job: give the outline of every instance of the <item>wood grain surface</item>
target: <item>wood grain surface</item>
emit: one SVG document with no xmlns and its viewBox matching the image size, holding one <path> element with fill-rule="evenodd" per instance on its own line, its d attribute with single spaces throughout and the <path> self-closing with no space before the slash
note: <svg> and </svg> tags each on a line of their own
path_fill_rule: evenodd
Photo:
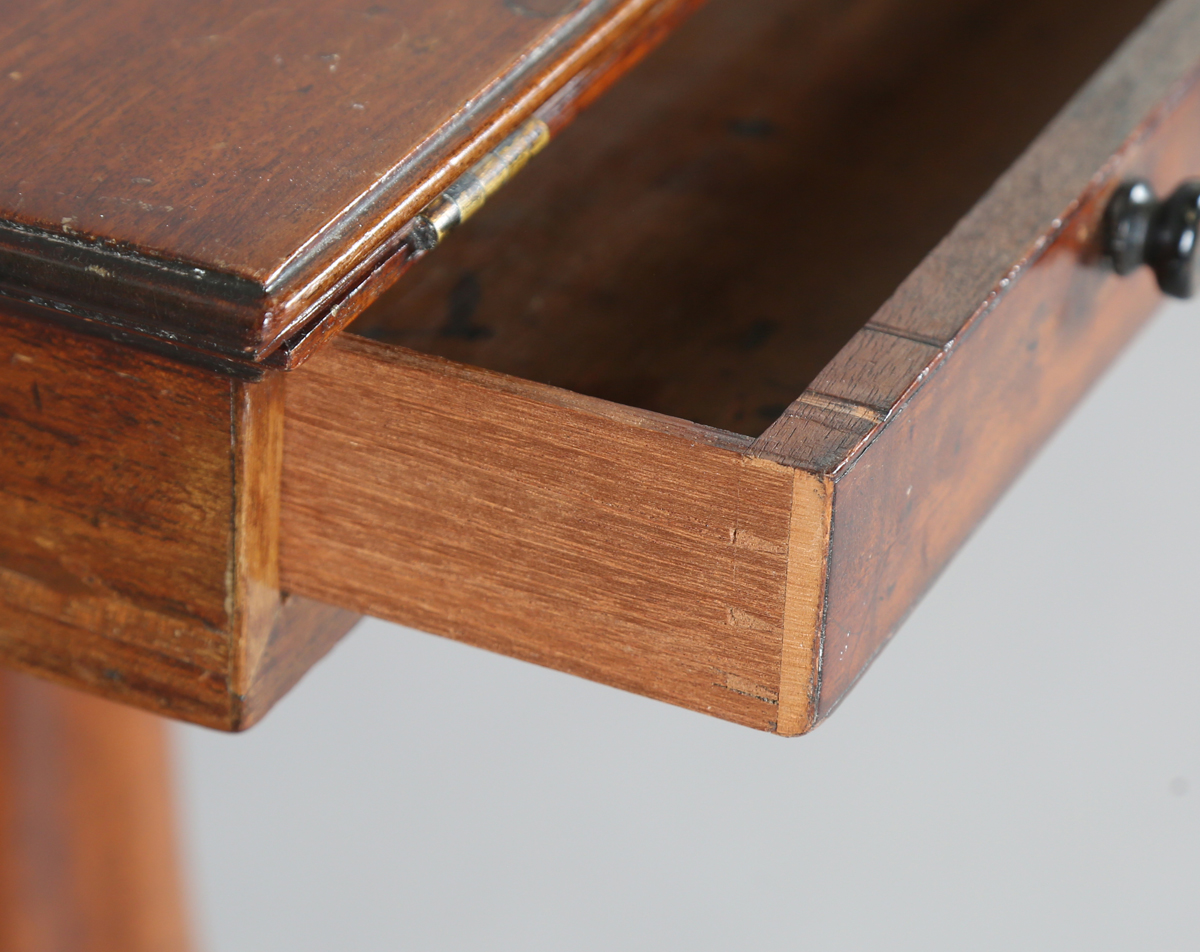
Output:
<svg viewBox="0 0 1200 952">
<path fill-rule="evenodd" d="M 1200 48 L 1200 0 L 1167 2 L 1039 136 L 1036 132 L 1143 12 L 1137 4 L 951 2 L 722 5 L 719 0 L 644 66 L 641 77 L 578 121 L 529 175 L 409 274 L 410 290 L 385 297 L 358 325 L 381 340 L 317 335 L 310 363 L 287 375 L 237 382 L 43 324 L 16 304 L 0 320 L 0 435 L 9 451 L 0 460 L 0 660 L 139 705 L 227 729 L 252 724 L 363 611 L 767 730 L 800 734 L 835 707 L 996 497 L 1160 300 L 1147 273 L 1117 281 L 1100 262 L 1096 225 L 1106 197 L 1124 175 L 1145 174 L 1164 192 L 1200 168 L 1195 70 Z M 640 53 L 629 26 L 588 51 L 593 90 Z M 687 4 L 614 5 L 611 15 L 658 19 L 664 32 Z M 409 262 L 391 258 L 393 268 L 361 294 L 378 294 Z M 569 89 L 556 104 L 568 113 L 587 96 Z M 513 372 L 476 369 L 398 343 Z"/>
<path fill-rule="evenodd" d="M 175 833 L 166 727 L 153 716 L 10 672 L 0 671 L 0 947 L 7 952 L 187 952 L 191 947 Z"/>
<path fill-rule="evenodd" d="M 281 603 L 252 674 L 244 683 L 244 693 L 236 697 L 227 727 L 238 730 L 244 730 L 257 724 L 283 696 L 357 624 L 361 617 L 358 613 L 293 594 L 282 594 Z"/>
<path fill-rule="evenodd" d="M 323 0 L 300 11 L 265 3 L 152 3 L 136 0 L 84 5 L 59 0 L 33 7 L 12 2 L 0 5 L 0 56 L 4 94 L 0 99 L 0 292 L 50 302 L 101 327 L 134 329 L 183 346 L 247 360 L 262 359 L 281 339 L 321 319 L 394 253 L 411 216 L 518 123 L 626 38 L 663 22 L 663 12 L 690 0 L 453 0 L 432 4 L 409 0 L 370 5 Z"/>
<path fill-rule="evenodd" d="M 816 615 L 801 602 L 819 597 L 819 583 L 798 578 L 802 564 L 817 572 L 824 506 L 821 492 L 795 492 L 796 471 L 748 456 L 746 440 L 351 337 L 340 339 L 288 378 L 281 550 L 281 585 L 299 593 L 764 729 L 774 729 L 785 711 L 792 731 L 807 725 L 810 680 L 799 668 L 812 660 L 815 641 L 797 631 Z M 808 513 L 794 515 L 812 552 L 800 559 L 789 555 L 793 509 L 797 504 Z M 786 613 L 793 622 L 786 647 L 798 672 L 780 698 Z"/>
<path fill-rule="evenodd" d="M 1127 175 L 1146 175 L 1165 193 L 1184 177 L 1200 173 L 1197 106 L 1193 83 L 1200 44 L 1200 2 L 1177 0 L 1162 7 L 1060 115 L 755 443 L 751 453 L 810 476 L 812 490 L 794 484 L 797 500 L 813 492 L 829 509 L 792 510 L 788 567 L 799 576 L 785 585 L 785 612 L 793 626 L 783 640 L 800 657 L 815 656 L 818 667 L 815 719 L 830 713 L 999 494 L 1162 299 L 1147 272 L 1119 281 L 1100 261 L 1098 224 L 1108 193 Z M 564 311 L 544 324 L 527 310 L 508 325 L 514 333 L 491 351 L 534 366 L 550 353 L 567 368 L 606 360 L 601 338 L 577 332 Z M 520 283 L 498 312 L 485 312 L 483 285 L 458 278 L 449 289 L 440 327 L 432 321 L 419 345 L 468 353 L 485 353 L 495 337 L 484 313 L 505 314 L 535 283 Z M 335 526 L 292 525 L 289 450 L 285 452 L 285 571 L 299 576 L 322 550 L 310 536 L 333 536 Z M 597 299 L 572 287 L 562 298 L 564 309 L 592 304 L 604 323 L 624 299 Z M 457 570 L 491 580 L 499 574 L 481 545 L 476 559 L 468 554 Z M 398 323 L 366 324 L 373 335 L 398 340 L 415 311 L 398 310 Z M 446 630 L 450 608 L 422 618 L 401 610 L 393 617 L 437 631 Z M 450 513 L 472 509 L 455 491 L 436 484 L 427 489 Z M 670 345 L 649 346 L 644 339 L 618 352 L 628 365 L 641 347 L 654 365 Z M 368 551 L 385 545 L 360 514 L 354 543 Z M 723 376 L 704 364 L 693 384 L 698 394 L 721 387 Z M 555 659 L 555 665 L 615 683 L 613 673 Z M 469 470 L 495 467 L 494 459 L 472 455 L 458 461 Z M 646 406 L 663 406 L 627 388 L 617 397 Z M 299 376 L 304 386 L 336 391 L 333 381 Z M 497 236 L 504 233 L 504 199 L 492 208 Z M 670 700 L 707 710 L 698 698 L 678 691 Z M 789 734 L 813 723 L 802 715 L 786 721 Z M 415 577 L 403 600 L 421 599 L 422 580 Z M 660 595 L 649 592 L 641 609 L 652 617 Z M 288 548 L 294 530 L 314 549 Z M 545 419 L 520 439 L 533 446 Z M 334 598 L 333 586 L 316 586 L 315 594 Z M 307 451 L 320 443 L 315 435 L 303 438 Z M 486 634 L 470 633 L 469 640 L 489 644 Z M 783 685 L 793 665 L 781 660 Z M 718 305 L 723 320 L 738 308 Z M 405 553 L 399 548 L 389 558 L 400 565 Z M 571 649 L 584 656 L 587 642 Z M 387 589 L 382 575 L 373 588 Z"/>
<path fill-rule="evenodd" d="M 231 621 L 226 599 L 233 540 L 229 380 L 15 316 L 0 312 L 0 501 L 4 512 L 0 524 L 0 656 L 7 663 L 130 702 L 206 723 L 220 722 L 228 709 L 229 631 Z"/>
<path fill-rule="evenodd" d="M 356 321 L 352 332 L 512 375 L 754 436 L 773 423 L 1025 148 L 1151 8 L 1149 0 L 859 0 L 843 3 L 780 0 L 712 0 L 569 128 L 470 222 L 420 263 Z"/>
<path fill-rule="evenodd" d="M 347 629 L 349 617 L 299 602 L 291 612 L 281 612 L 277 552 L 282 403 L 276 383 L 246 384 L 41 322 L 13 306 L 0 311 L 0 617 L 0 662 L 171 716 L 228 729 L 248 723 L 245 698 L 252 694 L 255 719 L 295 678 L 277 671 L 267 676 L 273 646 L 295 638 L 319 645 Z"/>
<path fill-rule="evenodd" d="M 534 116 L 546 123 L 551 135 L 555 136 L 657 46 L 704 1 L 700 0 L 656 0 L 637 21 L 636 27 L 617 36 L 593 59 L 534 112 Z M 295 369 L 372 304 L 422 257 L 410 243 L 407 231 L 403 229 L 396 239 L 396 250 L 385 256 L 361 280 L 357 275 L 345 282 L 348 291 L 285 339 L 263 360 L 262 365 L 279 369 Z M 229 372 L 245 372 L 245 365 L 228 365 Z M 204 360 L 206 355 L 194 353 L 188 359 Z M 142 346 L 154 346 L 154 342 L 146 341 Z"/>
</svg>

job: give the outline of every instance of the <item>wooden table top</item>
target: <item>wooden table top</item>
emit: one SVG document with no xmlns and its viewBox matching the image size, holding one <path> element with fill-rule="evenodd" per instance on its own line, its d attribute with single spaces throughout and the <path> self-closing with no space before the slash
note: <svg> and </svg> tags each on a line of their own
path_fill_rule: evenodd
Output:
<svg viewBox="0 0 1200 952">
<path fill-rule="evenodd" d="M 210 352 L 257 360 L 315 313 L 350 275 L 377 262 L 380 250 L 417 210 L 564 83 L 607 41 L 654 4 L 641 0 L 390 0 L 382 4 L 325 0 L 296 7 L 263 2 L 127 0 L 80 4 L 59 0 L 33 5 L 0 1 L 0 291 Z"/>
</svg>

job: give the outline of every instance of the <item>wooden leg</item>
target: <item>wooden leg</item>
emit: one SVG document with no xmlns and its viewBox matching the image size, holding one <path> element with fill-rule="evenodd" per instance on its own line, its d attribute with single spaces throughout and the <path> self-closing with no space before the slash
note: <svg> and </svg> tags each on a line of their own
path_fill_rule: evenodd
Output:
<svg viewBox="0 0 1200 952">
<path fill-rule="evenodd" d="M 0 671 L 0 948 L 6 952 L 187 952 L 190 948 L 175 842 L 165 727 L 154 716 L 18 674 Z"/>
</svg>

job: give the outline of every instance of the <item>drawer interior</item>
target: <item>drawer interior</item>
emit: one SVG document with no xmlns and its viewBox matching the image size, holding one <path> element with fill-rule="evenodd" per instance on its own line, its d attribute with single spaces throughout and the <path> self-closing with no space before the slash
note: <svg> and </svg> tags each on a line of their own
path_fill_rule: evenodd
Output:
<svg viewBox="0 0 1200 952">
<path fill-rule="evenodd" d="M 751 436 L 758 436 L 806 386 L 1150 10 L 1151 0 L 713 0 L 579 119 L 475 217 L 362 314 L 350 331 L 370 338 Z"/>
</svg>

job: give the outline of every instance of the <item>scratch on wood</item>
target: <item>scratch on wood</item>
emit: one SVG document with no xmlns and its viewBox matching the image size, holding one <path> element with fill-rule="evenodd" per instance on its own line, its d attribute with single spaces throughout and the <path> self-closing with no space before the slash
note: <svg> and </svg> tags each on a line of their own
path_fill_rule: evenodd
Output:
<svg viewBox="0 0 1200 952">
<path fill-rule="evenodd" d="M 715 686 L 722 687 L 734 693 L 753 698 L 773 704 L 778 704 L 778 697 L 777 693 L 762 685 L 757 684 L 750 679 L 731 673 L 719 671 L 722 680 L 714 682 Z"/>
<path fill-rule="evenodd" d="M 841 413 L 876 424 L 881 423 L 884 417 L 883 411 L 848 400 L 811 391 L 806 391 L 795 401 L 818 409 Z"/>
</svg>

